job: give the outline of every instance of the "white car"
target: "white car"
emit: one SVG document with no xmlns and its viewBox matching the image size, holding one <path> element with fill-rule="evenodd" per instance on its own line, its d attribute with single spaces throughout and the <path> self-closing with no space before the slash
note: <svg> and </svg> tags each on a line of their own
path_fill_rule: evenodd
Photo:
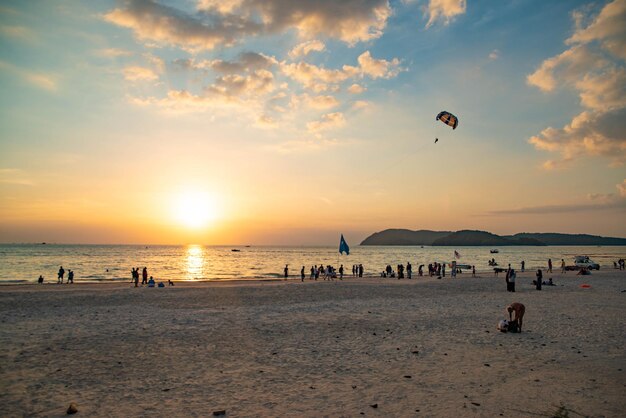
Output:
<svg viewBox="0 0 626 418">
<path fill-rule="evenodd" d="M 578 267 L 585 267 L 589 269 L 589 270 L 593 270 L 593 269 L 597 270 L 601 269 L 599 264 L 594 262 L 587 256 L 576 256 L 575 259 L 575 265 Z"/>
</svg>

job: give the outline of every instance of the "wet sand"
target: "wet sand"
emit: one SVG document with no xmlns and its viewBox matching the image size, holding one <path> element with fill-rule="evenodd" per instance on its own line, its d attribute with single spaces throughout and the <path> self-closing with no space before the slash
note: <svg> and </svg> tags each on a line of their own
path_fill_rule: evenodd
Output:
<svg viewBox="0 0 626 418">
<path fill-rule="evenodd" d="M 221 409 L 230 417 L 286 416 L 487 417 L 553 416 L 561 405 L 573 416 L 620 417 L 626 409 L 626 334 L 623 329 L 626 307 L 626 271 L 608 270 L 585 276 L 550 274 L 557 285 L 537 292 L 531 284 L 532 273 L 517 274 L 517 293 L 507 293 L 503 277 L 460 275 L 456 280 L 427 278 L 408 280 L 368 278 L 329 282 L 321 281 L 198 283 L 181 283 L 165 288 L 133 288 L 129 283 L 0 286 L 0 411 L 1 416 L 64 416 L 70 403 L 76 403 L 79 416 L 208 416 Z M 498 320 L 505 317 L 505 307 L 514 300 L 527 305 L 522 334 L 502 334 L 495 329 Z"/>
</svg>

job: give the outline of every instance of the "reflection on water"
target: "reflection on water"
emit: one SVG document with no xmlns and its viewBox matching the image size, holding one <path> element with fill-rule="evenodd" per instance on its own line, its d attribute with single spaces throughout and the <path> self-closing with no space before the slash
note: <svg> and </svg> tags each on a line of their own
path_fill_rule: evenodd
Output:
<svg viewBox="0 0 626 418">
<path fill-rule="evenodd" d="M 198 245 L 188 245 L 186 253 L 186 263 L 185 280 L 192 280 L 203 277 L 204 253 L 204 248 Z"/>
<path fill-rule="evenodd" d="M 621 258 L 626 258 L 626 246 L 616 247 L 579 246 L 521 247 L 501 247 L 498 254 L 490 253 L 491 247 L 384 247 L 352 245 L 350 255 L 339 255 L 337 246 L 327 247 L 285 247 L 259 246 L 235 248 L 231 247 L 194 245 L 186 246 L 104 245 L 74 245 L 0 244 L 0 284 L 26 280 L 30 283 L 36 283 L 39 275 L 44 275 L 45 283 L 56 282 L 56 273 L 61 265 L 76 272 L 75 278 L 76 282 L 129 281 L 131 267 L 147 266 L 149 272 L 157 281 L 182 280 L 282 279 L 284 265 L 289 263 L 289 274 L 291 278 L 299 278 L 300 269 L 304 266 L 307 273 L 312 265 L 331 264 L 337 267 L 342 264 L 350 275 L 353 264 L 363 264 L 366 275 L 377 275 L 388 265 L 406 264 L 409 260 L 416 270 L 419 265 L 434 262 L 449 262 L 455 258 L 454 250 L 462 256 L 457 262 L 474 265 L 478 274 L 493 274 L 492 267 L 487 264 L 494 257 L 499 265 L 506 267 L 510 262 L 513 268 L 519 268 L 523 259 L 528 270 L 546 267 L 548 258 L 552 259 L 553 265 L 558 267 L 562 257 L 569 266 L 576 255 L 587 255 L 604 268 L 613 268 L 613 262 Z"/>
</svg>

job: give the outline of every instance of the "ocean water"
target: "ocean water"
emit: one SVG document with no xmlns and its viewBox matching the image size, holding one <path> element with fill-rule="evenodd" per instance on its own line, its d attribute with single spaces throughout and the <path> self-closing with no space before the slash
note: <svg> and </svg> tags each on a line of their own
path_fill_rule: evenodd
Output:
<svg viewBox="0 0 626 418">
<path fill-rule="evenodd" d="M 527 270 L 546 267 L 548 258 L 552 259 L 554 268 L 558 269 L 562 258 L 571 265 L 575 255 L 588 255 L 603 268 L 613 268 L 613 261 L 626 257 L 626 246 L 589 246 L 509 247 L 499 248 L 499 254 L 491 254 L 489 247 L 484 247 L 352 246 L 350 255 L 339 255 L 338 246 L 328 247 L 292 247 L 264 246 L 236 247 L 191 245 L 181 246 L 109 245 L 0 244 L 0 284 L 19 283 L 35 283 L 40 274 L 44 276 L 46 282 L 56 282 L 59 266 L 63 266 L 65 270 L 72 269 L 75 273 L 75 282 L 130 281 L 132 267 L 147 267 L 148 274 L 159 280 L 213 281 L 241 279 L 283 279 L 283 269 L 288 263 L 290 278 L 297 279 L 303 265 L 308 278 L 311 265 L 330 264 L 336 267 L 343 263 L 347 275 L 351 275 L 352 264 L 363 264 L 366 275 L 377 275 L 390 263 L 395 270 L 396 265 L 411 262 L 415 274 L 419 265 L 434 262 L 451 262 L 454 258 L 454 249 L 460 253 L 459 263 L 475 265 L 477 272 L 492 271 L 487 261 L 494 258 L 502 268 L 510 263 L 513 268 L 519 269 L 521 260 L 525 261 Z"/>
</svg>

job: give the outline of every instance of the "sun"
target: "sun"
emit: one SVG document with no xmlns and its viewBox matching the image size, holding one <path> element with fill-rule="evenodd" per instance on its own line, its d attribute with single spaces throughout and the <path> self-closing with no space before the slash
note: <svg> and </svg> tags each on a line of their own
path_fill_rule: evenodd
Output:
<svg viewBox="0 0 626 418">
<path fill-rule="evenodd" d="M 182 193 L 176 198 L 175 205 L 175 217 L 178 222 L 187 227 L 195 229 L 201 228 L 206 226 L 216 219 L 217 215 L 217 210 L 214 197 L 206 193 L 193 191 L 187 191 Z"/>
</svg>

